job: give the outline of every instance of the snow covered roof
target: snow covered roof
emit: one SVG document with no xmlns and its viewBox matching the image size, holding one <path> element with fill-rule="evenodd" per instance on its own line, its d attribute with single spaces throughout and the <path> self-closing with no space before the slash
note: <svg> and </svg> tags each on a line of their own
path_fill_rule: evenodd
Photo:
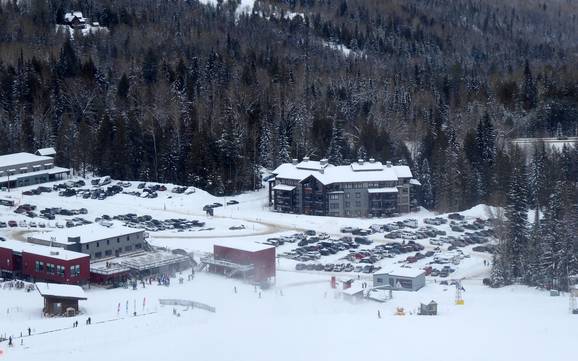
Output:
<svg viewBox="0 0 578 361">
<path fill-rule="evenodd" d="M 48 242 L 52 241 L 59 244 L 71 244 L 76 242 L 69 241 L 69 238 L 80 238 L 80 244 L 89 243 L 105 239 L 125 236 L 142 232 L 144 230 L 115 225 L 111 227 L 106 227 L 94 222 L 93 224 L 69 228 L 65 228 L 52 231 L 35 233 L 30 235 L 29 238 L 37 239 Z"/>
<path fill-rule="evenodd" d="M 61 260 L 73 260 L 82 258 L 89 257 L 89 255 L 82 253 L 71 251 L 65 250 L 61 248 L 50 247 L 31 243 L 13 240 L 7 240 L 0 243 L 0 248 L 4 248 L 9 249 L 16 253 L 26 253 L 48 257 Z"/>
<path fill-rule="evenodd" d="M 69 21 L 68 22 L 72 21 L 75 17 L 79 19 L 80 21 L 84 21 L 85 20 L 82 13 L 83 12 L 77 11 L 73 12 L 70 12 L 65 14 L 64 17 L 65 21 Z"/>
<path fill-rule="evenodd" d="M 87 298 L 84 291 L 80 286 L 50 283 L 36 283 L 36 287 L 38 291 L 43 297 L 50 296 L 54 297 L 71 298 L 83 300 L 86 300 Z"/>
<path fill-rule="evenodd" d="M 328 167 L 329 164 L 328 164 L 327 160 L 319 161 L 315 161 L 304 159 L 304 160 L 296 165 L 296 168 L 306 170 L 312 170 L 319 171 Z"/>
<path fill-rule="evenodd" d="M 39 149 L 37 150 L 36 155 L 41 156 L 52 156 L 56 155 L 56 152 L 54 148 L 50 147 L 46 148 Z"/>
<path fill-rule="evenodd" d="M 387 187 L 385 188 L 378 188 L 368 189 L 368 193 L 398 193 L 398 189 L 394 187 Z"/>
<path fill-rule="evenodd" d="M 33 162 L 42 161 L 53 161 L 53 158 L 45 156 L 41 156 L 29 153 L 23 152 L 19 152 L 21 153 L 17 153 L 2 155 L 0 157 L 0 168 L 13 166 L 14 167 L 25 164 Z"/>
<path fill-rule="evenodd" d="M 371 162 L 366 162 L 362 160 L 360 160 L 357 162 L 351 163 L 351 167 L 353 171 L 378 171 L 382 169 L 383 169 L 383 165 L 381 162 L 369 161 Z"/>
<path fill-rule="evenodd" d="M 310 161 L 306 161 L 295 165 L 291 163 L 286 163 L 281 165 L 273 171 L 277 179 L 303 180 L 312 176 L 325 185 L 336 183 L 359 182 L 379 182 L 396 181 L 400 178 L 412 178 L 411 172 L 408 166 L 399 165 L 395 166 L 391 165 L 384 166 L 381 162 L 367 163 L 360 164 L 360 162 L 353 163 L 348 166 L 335 166 L 328 164 L 321 169 L 320 162 Z M 304 163 L 309 164 L 313 164 L 313 166 L 306 168 L 300 165 Z"/>
<path fill-rule="evenodd" d="M 411 178 L 413 177 L 410 169 L 409 166 L 403 165 L 395 165 L 397 166 L 393 166 L 398 177 L 401 178 Z"/>
<path fill-rule="evenodd" d="M 288 191 L 292 191 L 296 188 L 295 186 L 291 186 L 282 184 L 278 184 L 273 187 L 273 190 Z"/>
<path fill-rule="evenodd" d="M 386 275 L 402 277 L 414 278 L 419 276 L 425 273 L 426 272 L 420 269 L 411 268 L 399 267 L 400 268 L 393 269 L 387 272 L 383 272 L 373 274 L 375 275 Z"/>
<path fill-rule="evenodd" d="M 276 248 L 273 246 L 254 242 L 250 241 L 234 240 L 222 240 L 224 241 L 219 241 L 214 244 L 214 246 L 218 246 L 228 248 L 238 249 L 244 251 L 251 252 L 255 252 L 264 250 L 272 248 Z"/>
<path fill-rule="evenodd" d="M 347 295 L 353 296 L 360 293 L 364 291 L 364 290 L 363 286 L 361 282 L 352 282 L 350 287 L 341 291 Z"/>
<path fill-rule="evenodd" d="M 411 179 L 410 182 L 410 184 L 414 185 L 421 186 L 421 183 L 416 179 Z"/>
</svg>

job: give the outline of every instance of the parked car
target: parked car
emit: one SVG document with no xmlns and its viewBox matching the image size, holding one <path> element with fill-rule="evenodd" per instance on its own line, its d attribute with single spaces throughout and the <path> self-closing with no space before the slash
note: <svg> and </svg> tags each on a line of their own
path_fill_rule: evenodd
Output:
<svg viewBox="0 0 578 361">
<path fill-rule="evenodd" d="M 16 221 L 12 220 L 8 221 L 8 226 L 11 227 L 17 227 L 18 225 Z"/>
<path fill-rule="evenodd" d="M 229 202 L 228 200 L 226 204 L 229 205 L 234 205 L 239 204 L 239 202 L 235 200 L 230 200 Z"/>
</svg>

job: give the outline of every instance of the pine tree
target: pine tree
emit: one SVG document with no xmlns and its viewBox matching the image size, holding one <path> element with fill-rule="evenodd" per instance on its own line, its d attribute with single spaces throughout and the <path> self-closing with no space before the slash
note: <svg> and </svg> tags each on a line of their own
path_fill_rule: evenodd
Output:
<svg viewBox="0 0 578 361">
<path fill-rule="evenodd" d="M 344 135 L 343 122 L 340 120 L 335 120 L 333 123 L 331 138 L 329 146 L 327 153 L 327 158 L 331 164 L 338 165 L 345 165 L 345 159 L 346 143 Z"/>
<path fill-rule="evenodd" d="M 509 191 L 507 195 L 507 203 L 505 213 L 507 220 L 507 241 L 511 263 L 511 276 L 515 279 L 520 280 L 525 274 L 525 268 L 527 263 L 528 247 L 528 235 L 527 214 L 528 208 L 527 204 L 526 175 L 522 164 L 518 164 L 514 169 Z"/>
<path fill-rule="evenodd" d="M 545 162 L 546 154 L 544 145 L 543 144 L 535 147 L 530 165 L 529 178 L 528 176 L 529 184 L 529 196 L 534 207 L 539 210 L 546 200 L 546 183 Z"/>
<path fill-rule="evenodd" d="M 287 138 L 286 131 L 283 126 L 282 128 L 281 126 L 279 133 L 278 140 L 278 142 L 277 165 L 281 164 L 291 162 L 291 158 L 289 152 L 289 143 Z"/>
<path fill-rule="evenodd" d="M 523 110 L 530 110 L 536 107 L 537 103 L 538 95 L 537 88 L 530 67 L 529 63 L 526 59 L 523 77 L 523 81 L 520 94 L 521 98 L 520 100 Z"/>
<path fill-rule="evenodd" d="M 432 179 L 431 170 L 427 158 L 422 161 L 420 169 L 419 176 L 419 180 L 421 184 L 422 202 L 422 206 L 428 209 L 432 209 L 434 202 L 432 184 Z"/>
<path fill-rule="evenodd" d="M 259 140 L 258 156 L 260 165 L 268 169 L 272 169 L 274 165 L 273 157 L 273 153 L 274 145 L 272 141 L 272 135 L 270 127 L 267 122 L 262 122 L 261 129 L 261 134 Z"/>
</svg>

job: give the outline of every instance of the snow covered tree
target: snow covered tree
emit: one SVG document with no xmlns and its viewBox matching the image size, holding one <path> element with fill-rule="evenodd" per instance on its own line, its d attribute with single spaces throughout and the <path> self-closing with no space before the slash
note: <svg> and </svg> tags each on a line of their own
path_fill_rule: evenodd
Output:
<svg viewBox="0 0 578 361">
<path fill-rule="evenodd" d="M 279 132 L 278 145 L 277 160 L 277 164 L 279 164 L 291 162 L 291 158 L 289 152 L 290 145 L 289 144 L 285 128 L 281 127 Z"/>
<path fill-rule="evenodd" d="M 419 173 L 419 180 L 421 184 L 422 202 L 422 206 L 428 209 L 432 209 L 434 203 L 434 199 L 432 185 L 432 176 L 431 171 L 428 160 L 424 159 L 422 162 Z"/>
<path fill-rule="evenodd" d="M 514 280 L 521 280 L 525 273 L 525 268 L 527 263 L 528 241 L 528 228 L 527 213 L 528 209 L 527 202 L 526 173 L 523 164 L 518 164 L 514 169 L 509 191 L 507 195 L 507 203 L 505 211 L 505 215 L 507 219 L 507 237 L 506 241 L 509 249 L 510 263 L 511 270 L 510 273 Z"/>
<path fill-rule="evenodd" d="M 535 209 L 539 209 L 546 202 L 546 184 L 547 184 L 545 168 L 546 154 L 544 145 L 543 144 L 535 147 L 531 161 L 529 171 L 529 196 Z"/>
<path fill-rule="evenodd" d="M 523 110 L 530 110 L 536 107 L 537 103 L 538 95 L 536 84 L 531 71 L 530 66 L 528 61 L 525 62 L 523 81 L 520 93 L 520 99 Z"/>
<path fill-rule="evenodd" d="M 262 122 L 261 129 L 261 134 L 259 139 L 258 150 L 258 157 L 260 165 L 268 169 L 272 169 L 274 167 L 274 163 L 273 154 L 274 144 L 272 140 L 272 135 L 270 127 L 267 122 Z"/>
<path fill-rule="evenodd" d="M 336 119 L 333 123 L 331 138 L 328 151 L 327 152 L 327 158 L 331 164 L 338 165 L 344 165 L 345 161 L 346 143 L 344 134 L 343 123 L 341 120 Z"/>
</svg>

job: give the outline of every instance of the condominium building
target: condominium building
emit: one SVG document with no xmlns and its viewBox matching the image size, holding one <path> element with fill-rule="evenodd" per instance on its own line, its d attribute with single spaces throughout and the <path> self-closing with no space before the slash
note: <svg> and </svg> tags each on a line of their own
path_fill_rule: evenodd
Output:
<svg viewBox="0 0 578 361">
<path fill-rule="evenodd" d="M 51 147 L 39 150 L 36 154 L 26 153 L 24 152 L 4 155 L 0 155 L 0 188 L 13 188 L 53 181 L 57 180 L 70 173 L 70 169 L 55 166 L 53 157 L 40 154 L 47 154 L 54 155 L 54 151 Z"/>
<path fill-rule="evenodd" d="M 361 160 L 345 166 L 336 166 L 329 164 L 327 160 L 313 161 L 306 157 L 300 162 L 294 159 L 292 163 L 284 163 L 272 172 L 276 176 L 269 180 L 269 197 L 270 203 L 274 210 L 279 212 L 326 216 L 353 217 L 381 217 L 390 216 L 396 213 L 405 213 L 417 209 L 417 194 L 420 184 L 415 180 L 409 167 L 402 164 L 394 165 L 390 162 L 382 163 L 371 159 L 367 161 Z"/>
</svg>

